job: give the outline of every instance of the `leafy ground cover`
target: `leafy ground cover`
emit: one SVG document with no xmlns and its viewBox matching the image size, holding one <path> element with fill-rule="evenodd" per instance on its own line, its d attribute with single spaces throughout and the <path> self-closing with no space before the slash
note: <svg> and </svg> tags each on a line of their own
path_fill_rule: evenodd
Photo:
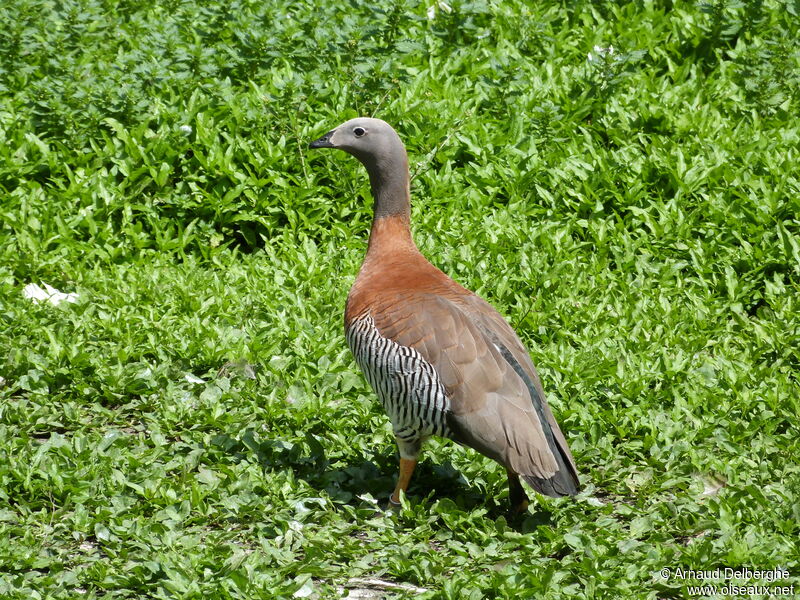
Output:
<svg viewBox="0 0 800 600">
<path fill-rule="evenodd" d="M 798 427 L 800 232 L 800 64 L 797 2 L 536 2 L 367 3 L 13 0 L 0 6 L 0 400 L 0 598 L 341 598 L 376 579 L 387 583 L 385 597 L 468 598 L 690 598 L 701 581 L 661 577 L 662 569 L 780 569 L 790 577 L 774 583 L 753 576 L 705 584 L 800 585 L 800 438 Z M 491 301 L 512 321 L 530 348 L 579 465 L 585 490 L 577 499 L 537 499 L 524 519 L 507 520 L 504 472 L 492 462 L 440 440 L 429 444 L 402 511 L 383 513 L 397 465 L 389 425 L 346 351 L 340 324 L 344 298 L 364 252 L 370 216 L 367 180 L 357 162 L 342 155 L 307 153 L 309 140 L 358 113 L 378 116 L 398 126 L 413 163 L 414 237 L 432 262 Z M 46 283 L 79 296 L 75 303 L 34 303 L 22 294 L 28 283 Z"/>
</svg>

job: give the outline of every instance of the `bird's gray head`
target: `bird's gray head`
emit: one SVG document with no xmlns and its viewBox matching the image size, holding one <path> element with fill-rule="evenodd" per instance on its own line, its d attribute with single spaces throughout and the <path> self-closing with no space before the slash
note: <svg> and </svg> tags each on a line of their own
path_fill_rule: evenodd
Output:
<svg viewBox="0 0 800 600">
<path fill-rule="evenodd" d="M 357 158 L 369 168 L 369 163 L 378 162 L 384 157 L 389 157 L 397 154 L 398 148 L 403 149 L 402 141 L 392 127 L 383 120 L 365 117 L 359 117 L 345 122 L 310 144 L 310 148 L 335 148 L 343 150 L 351 154 Z"/>
<path fill-rule="evenodd" d="M 372 192 L 376 202 L 375 207 L 376 217 L 408 211 L 409 195 L 408 161 L 404 145 L 393 128 L 383 120 L 373 118 L 359 117 L 345 122 L 310 144 L 309 148 L 334 148 L 343 150 L 356 157 L 366 168 L 369 174 Z"/>
</svg>

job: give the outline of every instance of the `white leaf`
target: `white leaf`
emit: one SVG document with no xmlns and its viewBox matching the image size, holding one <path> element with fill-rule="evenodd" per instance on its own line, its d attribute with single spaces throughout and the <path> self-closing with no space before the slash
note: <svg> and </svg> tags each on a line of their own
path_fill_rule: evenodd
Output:
<svg viewBox="0 0 800 600">
<path fill-rule="evenodd" d="M 77 302 L 78 296 L 76 293 L 64 293 L 45 283 L 44 288 L 32 283 L 27 285 L 23 289 L 23 296 L 35 302 L 40 302 L 47 301 L 56 306 L 64 302 Z"/>
<path fill-rule="evenodd" d="M 301 588 L 294 592 L 293 596 L 296 598 L 306 598 L 314 594 L 314 587 L 313 583 L 311 579 L 308 579 Z"/>
</svg>

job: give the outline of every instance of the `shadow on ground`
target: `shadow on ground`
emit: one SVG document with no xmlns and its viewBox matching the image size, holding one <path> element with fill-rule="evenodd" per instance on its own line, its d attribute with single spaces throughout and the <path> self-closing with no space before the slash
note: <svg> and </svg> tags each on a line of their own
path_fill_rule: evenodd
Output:
<svg viewBox="0 0 800 600">
<path fill-rule="evenodd" d="M 343 465 L 328 460 L 323 446 L 312 436 L 308 434 L 305 444 L 291 444 L 278 440 L 258 440 L 252 430 L 247 430 L 238 438 L 226 435 L 218 435 L 212 440 L 213 444 L 227 452 L 236 460 L 254 453 L 265 472 L 290 469 L 298 479 L 304 479 L 311 487 L 327 494 L 333 501 L 357 506 L 363 504 L 362 496 L 371 495 L 382 508 L 386 508 L 397 477 L 398 459 L 394 447 L 379 448 L 369 455 L 362 456 L 362 460 Z M 509 527 L 523 533 L 534 531 L 538 526 L 551 524 L 551 513 L 532 502 L 529 512 L 514 516 L 510 515 L 507 494 L 497 497 L 489 497 L 478 487 L 470 484 L 450 462 L 439 464 L 423 459 L 417 467 L 408 494 L 412 502 L 432 505 L 437 500 L 449 499 L 459 511 L 469 512 L 483 508 L 488 519 L 506 518 Z M 534 498 L 535 492 L 527 490 L 529 497 Z"/>
</svg>

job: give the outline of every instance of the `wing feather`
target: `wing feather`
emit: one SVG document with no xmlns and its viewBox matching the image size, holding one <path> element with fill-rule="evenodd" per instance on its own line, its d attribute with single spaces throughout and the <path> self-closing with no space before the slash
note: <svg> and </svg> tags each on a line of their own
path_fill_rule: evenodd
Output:
<svg viewBox="0 0 800 600">
<path fill-rule="evenodd" d="M 472 447 L 523 476 L 536 490 L 551 495 L 575 494 L 577 490 L 577 477 L 573 461 L 565 440 L 546 403 L 538 376 L 524 347 L 506 321 L 487 303 L 472 294 L 466 302 L 448 299 L 440 294 L 420 294 L 404 297 L 375 313 L 374 319 L 381 334 L 418 351 L 436 369 L 450 397 L 451 405 L 448 424 L 455 440 Z"/>
</svg>

